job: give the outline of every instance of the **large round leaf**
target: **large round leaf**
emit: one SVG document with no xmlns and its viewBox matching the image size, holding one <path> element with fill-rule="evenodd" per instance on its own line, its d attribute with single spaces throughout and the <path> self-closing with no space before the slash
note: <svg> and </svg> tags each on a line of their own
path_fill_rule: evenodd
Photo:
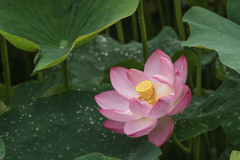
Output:
<svg viewBox="0 0 240 160">
<path fill-rule="evenodd" d="M 218 52 L 221 62 L 240 73 L 240 67 L 239 62 L 240 56 L 239 52 L 240 48 L 240 26 L 235 23 L 216 14 L 200 7 L 193 7 L 183 16 L 183 21 L 188 23 L 190 26 L 191 34 L 187 41 L 183 42 L 183 45 L 192 47 L 196 47 L 212 49 Z"/>
<path fill-rule="evenodd" d="M 34 51 L 40 50 L 40 54 L 38 57 L 36 66 L 33 72 L 33 74 L 40 70 L 51 67 L 63 61 L 74 47 L 77 47 L 89 41 L 98 33 L 115 22 L 134 13 L 138 5 L 139 0 L 97 0 L 78 0 L 74 1 L 70 0 L 30 0 L 0 0 L 0 33 L 11 43 L 17 47 L 24 50 L 33 52 Z"/>
<path fill-rule="evenodd" d="M 125 135 L 115 134 L 102 126 L 105 119 L 97 110 L 98 107 L 94 100 L 95 93 L 91 92 L 75 91 L 68 91 L 49 97 L 38 99 L 29 105 L 25 105 L 14 108 L 0 116 L 0 135 L 4 141 L 6 146 L 6 155 L 5 160 L 11 160 L 22 159 L 26 160 L 41 159 L 68 159 L 70 160 L 83 155 L 95 152 L 101 153 L 107 156 L 124 159 L 128 158 L 137 151 L 138 146 L 142 142 L 144 138 L 130 138 Z M 159 149 L 151 143 L 150 146 L 154 152 L 155 157 L 161 153 Z M 156 147 L 158 151 L 156 153 Z"/>
</svg>

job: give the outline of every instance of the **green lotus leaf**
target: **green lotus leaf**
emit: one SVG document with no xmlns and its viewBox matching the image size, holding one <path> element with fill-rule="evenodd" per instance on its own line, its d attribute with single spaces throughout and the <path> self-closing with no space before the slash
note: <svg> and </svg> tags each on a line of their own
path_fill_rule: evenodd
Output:
<svg viewBox="0 0 240 160">
<path fill-rule="evenodd" d="M 46 0 L 0 0 L 0 33 L 11 43 L 20 49 L 31 52 L 40 51 L 36 59 L 36 65 L 32 74 L 34 74 L 38 71 L 44 69 L 54 66 L 64 61 L 74 47 L 78 47 L 94 38 L 94 36 L 104 29 L 122 19 L 134 13 L 140 0 L 97 0 L 77 0 L 73 1 L 69 0 L 61 0 L 63 1 L 53 0 L 50 1 Z"/>
<path fill-rule="evenodd" d="M 0 137 L 0 159 L 4 158 L 5 156 L 5 145 L 2 139 Z"/>
<path fill-rule="evenodd" d="M 187 11 L 183 17 L 183 21 L 188 23 L 190 26 L 191 34 L 187 41 L 183 42 L 183 45 L 191 47 L 208 48 L 217 51 L 221 62 L 224 64 L 240 73 L 240 67 L 239 62 L 240 56 L 239 52 L 240 48 L 240 26 L 237 24 L 214 13 L 200 7 L 193 7 Z"/>
<path fill-rule="evenodd" d="M 143 153 L 150 157 L 154 160 L 161 152 L 159 148 L 149 142 L 143 143 L 141 142 L 145 141 L 145 137 L 137 138 L 131 138 L 127 136 L 114 133 L 103 127 L 103 123 L 106 118 L 101 115 L 98 110 L 98 106 L 93 98 L 97 93 L 82 91 L 67 91 L 48 97 L 40 98 L 27 105 L 22 105 L 11 109 L 0 116 L 0 135 L 5 142 L 6 150 L 6 160 L 11 160 L 22 159 L 26 160 L 41 159 L 68 159 L 70 160 L 91 153 L 101 153 L 106 156 L 126 159 L 133 156 L 138 157 Z M 149 148 L 151 149 L 145 150 L 151 153 L 142 152 L 144 148 Z"/>
<path fill-rule="evenodd" d="M 192 101 L 190 105 L 185 109 L 185 111 L 174 116 L 175 123 L 175 127 L 174 131 L 175 131 L 177 137 L 182 141 L 189 139 L 206 132 L 211 131 L 222 125 L 229 141 L 233 144 L 240 143 L 239 130 L 239 120 L 240 114 L 239 109 L 240 99 L 237 97 L 240 97 L 240 85 L 239 81 L 240 77 L 235 71 L 231 78 L 226 78 L 221 86 L 211 95 L 206 99 L 198 97 L 192 97 Z"/>
<path fill-rule="evenodd" d="M 68 70 L 72 72 L 77 78 L 79 82 L 86 81 L 93 83 L 98 83 L 102 81 L 103 77 L 104 71 L 113 66 L 119 63 L 127 60 L 134 59 L 142 63 L 143 63 L 142 48 L 142 44 L 137 42 L 133 41 L 127 44 L 121 44 L 112 38 L 108 36 L 104 35 L 98 35 L 90 42 L 84 45 L 79 48 L 73 50 L 68 58 Z M 177 34 L 176 34 L 172 28 L 168 27 L 164 27 L 154 38 L 148 41 L 149 54 L 153 53 L 156 49 L 160 49 L 171 57 L 172 57 L 176 51 L 182 50 L 183 48 Z M 61 75 L 61 70 L 60 66 L 57 66 L 44 71 L 46 75 L 50 75 L 57 72 L 58 75 Z"/>
<path fill-rule="evenodd" d="M 240 139 L 239 135 L 240 129 L 240 109 L 236 109 L 235 111 L 230 114 L 224 123 L 222 123 L 222 127 L 227 137 L 227 138 L 231 144 L 235 145 L 239 143 L 240 143 Z"/>
</svg>

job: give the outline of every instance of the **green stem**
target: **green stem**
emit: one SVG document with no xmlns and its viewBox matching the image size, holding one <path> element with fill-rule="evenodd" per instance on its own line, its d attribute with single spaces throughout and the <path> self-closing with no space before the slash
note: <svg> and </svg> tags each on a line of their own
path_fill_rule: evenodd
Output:
<svg viewBox="0 0 240 160">
<path fill-rule="evenodd" d="M 170 10 L 169 1 L 170 0 L 164 0 L 165 15 L 166 17 L 166 25 L 169 25 L 170 27 L 171 23 L 171 17 L 173 17 L 169 14 L 173 11 Z"/>
<path fill-rule="evenodd" d="M 201 96 L 201 59 L 202 49 L 199 48 L 198 51 L 198 58 L 197 73 L 197 96 Z M 194 160 L 199 160 L 200 140 L 200 136 L 197 136 L 194 140 Z"/>
<path fill-rule="evenodd" d="M 143 1 L 143 9 L 145 20 L 146 31 L 148 36 L 150 37 L 148 38 L 151 38 L 155 36 L 155 29 L 152 19 L 150 11 L 148 5 L 144 5 L 144 0 Z M 149 0 L 145 0 L 146 2 Z"/>
<path fill-rule="evenodd" d="M 201 96 L 201 59 L 202 49 L 199 48 L 198 51 L 198 58 L 197 73 L 197 96 Z"/>
<path fill-rule="evenodd" d="M 132 24 L 133 36 L 135 41 L 139 41 L 138 28 L 137 24 L 137 20 L 136 13 L 134 13 L 131 17 Z"/>
<path fill-rule="evenodd" d="M 5 90 L 6 97 L 6 101 L 9 102 L 11 98 L 11 82 L 10 75 L 9 62 L 7 48 L 6 42 L 5 38 L 1 35 L 0 36 L 0 43 L 2 58 L 2 64 L 4 76 Z"/>
<path fill-rule="evenodd" d="M 146 29 L 145 24 L 144 18 L 143 7 L 143 0 L 140 0 L 138 8 L 138 16 L 139 20 L 140 28 L 142 43 L 143 50 L 144 64 L 147 60 L 149 55 L 148 54 L 147 39 Z"/>
<path fill-rule="evenodd" d="M 61 69 L 62 67 L 62 77 L 63 85 L 64 85 L 66 90 L 70 89 L 69 88 L 68 80 L 67 69 L 67 59 L 63 61 L 62 64 Z"/>
<path fill-rule="evenodd" d="M 186 40 L 185 32 L 182 20 L 182 13 L 181 9 L 180 0 L 174 0 L 175 13 L 177 24 L 179 35 L 181 40 Z"/>
<path fill-rule="evenodd" d="M 199 160 L 199 156 L 200 144 L 200 136 L 198 136 L 194 138 L 194 160 Z"/>
<path fill-rule="evenodd" d="M 116 23 L 116 27 L 117 33 L 118 41 L 123 44 L 125 43 L 124 37 L 122 24 L 121 20 Z"/>
<path fill-rule="evenodd" d="M 208 133 L 204 133 L 204 135 L 207 145 L 207 149 L 210 156 L 210 159 L 213 160 L 213 156 L 211 150 L 209 140 L 207 134 Z"/>
<path fill-rule="evenodd" d="M 189 145 L 187 149 L 184 145 L 181 144 L 181 143 L 177 138 L 174 132 L 173 132 L 171 136 L 172 139 L 175 144 L 183 151 L 187 153 L 191 153 L 191 140 L 189 140 Z"/>
<path fill-rule="evenodd" d="M 209 78 L 206 78 L 206 83 L 205 81 L 206 85 L 206 89 L 210 89 L 210 80 L 214 80 L 210 78 L 212 75 L 211 74 L 211 70 L 210 65 L 211 64 L 206 65 L 209 66 L 206 68 L 210 68 L 210 69 L 207 69 L 206 72 L 206 77 L 207 77 Z"/>
<path fill-rule="evenodd" d="M 210 79 L 212 83 L 210 83 L 210 87 L 211 85 L 214 89 L 218 89 L 217 88 L 219 85 L 218 81 L 216 77 L 217 77 L 216 74 L 217 76 L 216 65 L 215 61 L 216 63 L 216 57 L 210 64 L 210 72 L 211 70 L 210 74 L 211 73 L 210 77 L 212 77 Z"/>
<path fill-rule="evenodd" d="M 27 52 L 24 52 L 23 54 L 24 60 L 26 71 L 25 73 L 27 78 L 31 79 L 33 77 L 30 76 L 32 71 L 32 61 L 31 61 L 29 56 Z"/>
<path fill-rule="evenodd" d="M 162 27 L 166 25 L 165 18 L 165 16 L 163 8 L 163 1 L 161 0 L 157 0 L 158 10 L 160 20 Z"/>
</svg>

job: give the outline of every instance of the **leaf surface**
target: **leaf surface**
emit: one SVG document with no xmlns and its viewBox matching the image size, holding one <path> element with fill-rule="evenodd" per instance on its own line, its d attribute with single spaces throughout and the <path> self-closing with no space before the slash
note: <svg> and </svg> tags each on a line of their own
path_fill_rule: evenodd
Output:
<svg viewBox="0 0 240 160">
<path fill-rule="evenodd" d="M 240 48 L 240 26 L 237 24 L 214 13 L 200 7 L 193 7 L 187 11 L 183 17 L 183 21 L 189 23 L 190 27 L 191 34 L 187 41 L 183 42 L 184 46 L 194 47 L 205 48 L 211 49 L 217 51 L 221 62 L 224 64 L 240 73 L 240 67 L 239 62 L 240 56 L 239 52 Z"/>
<path fill-rule="evenodd" d="M 0 0 L 0 32 L 7 40 L 18 48 L 23 50 L 32 52 L 37 51 L 41 52 L 37 58 L 35 67 L 33 74 L 40 70 L 54 66 L 64 61 L 74 47 L 78 47 L 94 38 L 94 36 L 104 29 L 123 18 L 127 17 L 134 13 L 140 0 L 96 0 L 78 0 L 74 1 L 68 0 L 63 0 L 60 2 L 56 0 L 47 1 L 49 0 L 34 0 L 30 1 L 26 0 Z"/>
<path fill-rule="evenodd" d="M 6 160 L 10 160 L 23 159 L 27 160 L 38 159 L 73 159 L 83 155 L 98 152 L 110 157 L 114 157 L 124 159 L 130 158 L 137 151 L 138 147 L 145 138 L 143 137 L 134 139 L 127 136 L 114 133 L 103 127 L 104 118 L 97 109 L 98 107 L 94 99 L 95 94 L 97 93 L 80 91 L 67 91 L 52 96 L 38 99 L 28 105 L 24 105 L 14 108 L 0 116 L 0 135 L 4 141 L 6 146 Z M 161 154 L 160 149 L 154 145 L 149 143 L 143 143 L 143 146 L 151 147 L 149 151 L 153 150 L 153 153 L 148 153 L 151 155 L 156 155 Z"/>
</svg>

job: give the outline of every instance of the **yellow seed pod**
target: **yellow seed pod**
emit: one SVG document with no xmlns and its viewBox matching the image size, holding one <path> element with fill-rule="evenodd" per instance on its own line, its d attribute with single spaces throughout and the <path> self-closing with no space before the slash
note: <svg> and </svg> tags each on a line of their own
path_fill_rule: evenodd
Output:
<svg viewBox="0 0 240 160">
<path fill-rule="evenodd" d="M 136 88 L 136 90 L 143 98 L 148 99 L 151 97 L 152 97 L 153 93 L 154 93 L 154 89 L 153 84 L 149 81 L 144 81 L 140 83 L 139 83 Z"/>
</svg>

